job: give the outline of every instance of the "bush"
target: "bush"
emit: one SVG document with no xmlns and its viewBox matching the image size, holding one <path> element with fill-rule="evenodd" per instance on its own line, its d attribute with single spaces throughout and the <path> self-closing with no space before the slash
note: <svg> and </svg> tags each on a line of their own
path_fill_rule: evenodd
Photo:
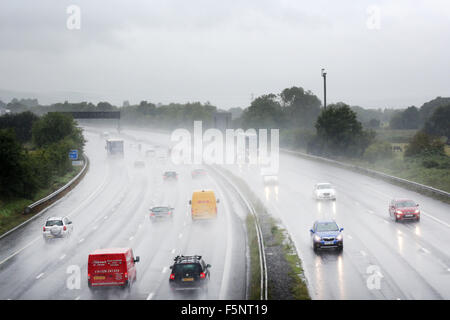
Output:
<svg viewBox="0 0 450 320">
<path fill-rule="evenodd" d="M 377 141 L 369 145 L 369 146 L 365 151 L 363 157 L 363 158 L 372 163 L 376 161 L 390 159 L 392 159 L 393 155 L 391 144 L 385 141 Z"/>
<path fill-rule="evenodd" d="M 441 155 L 445 155 L 445 145 L 439 138 L 429 135 L 422 131 L 418 131 L 413 137 L 406 148 L 405 154 L 404 152 L 405 157 L 424 156 Z"/>
</svg>

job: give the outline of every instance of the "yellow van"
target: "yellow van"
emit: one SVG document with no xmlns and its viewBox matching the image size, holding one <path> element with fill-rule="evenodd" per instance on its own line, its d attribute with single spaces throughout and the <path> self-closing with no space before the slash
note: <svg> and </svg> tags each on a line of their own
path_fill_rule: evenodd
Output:
<svg viewBox="0 0 450 320">
<path fill-rule="evenodd" d="M 209 219 L 217 217 L 217 203 L 219 203 L 219 199 L 216 200 L 215 193 L 211 190 L 202 190 L 198 191 L 194 191 L 192 195 L 192 200 L 188 201 L 191 206 L 191 214 L 193 220 L 202 219 Z"/>
</svg>

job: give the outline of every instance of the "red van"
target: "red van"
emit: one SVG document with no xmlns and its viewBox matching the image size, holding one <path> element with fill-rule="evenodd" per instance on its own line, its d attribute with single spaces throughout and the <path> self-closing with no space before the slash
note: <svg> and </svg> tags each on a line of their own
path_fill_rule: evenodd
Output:
<svg viewBox="0 0 450 320">
<path fill-rule="evenodd" d="M 107 249 L 98 249 L 89 254 L 88 263 L 88 285 L 90 289 L 98 287 L 121 287 L 125 288 L 130 287 L 133 282 L 136 281 L 136 267 L 135 263 L 139 262 L 139 257 L 134 258 L 133 252 L 131 248 L 109 248 Z"/>
</svg>

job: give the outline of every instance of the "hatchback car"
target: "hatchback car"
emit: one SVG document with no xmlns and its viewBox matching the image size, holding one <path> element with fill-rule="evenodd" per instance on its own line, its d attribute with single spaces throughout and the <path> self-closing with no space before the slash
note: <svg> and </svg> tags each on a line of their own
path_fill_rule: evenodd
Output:
<svg viewBox="0 0 450 320">
<path fill-rule="evenodd" d="M 313 194 L 316 200 L 336 200 L 336 192 L 333 186 L 329 183 L 317 183 L 314 187 L 314 189 Z"/>
<path fill-rule="evenodd" d="M 64 238 L 70 235 L 73 231 L 73 227 L 72 222 L 66 217 L 51 217 L 47 219 L 47 220 L 43 228 L 43 236 L 44 240 L 48 241 L 55 238 Z"/>
<path fill-rule="evenodd" d="M 154 221 L 162 219 L 167 218 L 172 218 L 173 216 L 173 210 L 175 209 L 169 206 L 157 206 L 159 207 L 154 207 L 150 209 L 150 215 L 149 215 L 151 223 L 152 222 L 156 222 Z"/>
<path fill-rule="evenodd" d="M 314 251 L 324 248 L 335 248 L 342 252 L 343 248 L 343 233 L 342 235 L 343 228 L 339 228 L 337 224 L 334 220 L 326 220 L 324 221 L 318 221 L 314 222 L 312 229 L 310 229 L 310 233 L 312 241 L 312 244 Z"/>
<path fill-rule="evenodd" d="M 166 171 L 163 175 L 164 182 L 165 181 L 176 181 L 178 178 L 178 176 L 177 172 L 173 171 Z"/>
<path fill-rule="evenodd" d="M 210 278 L 210 272 L 211 264 L 206 264 L 200 255 L 186 256 L 181 255 L 174 258 L 174 264 L 170 266 L 171 272 L 169 279 L 169 285 L 174 290 L 191 290 L 202 289 L 207 290 L 207 285 Z"/>
<path fill-rule="evenodd" d="M 415 202 L 411 200 L 407 199 L 392 199 L 389 205 L 389 214 L 391 218 L 395 219 L 395 221 L 408 220 L 413 220 L 420 221 L 420 212 L 419 205 Z"/>
</svg>

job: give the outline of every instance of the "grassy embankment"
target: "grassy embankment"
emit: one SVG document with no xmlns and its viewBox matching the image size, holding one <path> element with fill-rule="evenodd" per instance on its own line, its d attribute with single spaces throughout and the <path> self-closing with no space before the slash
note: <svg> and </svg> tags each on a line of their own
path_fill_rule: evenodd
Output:
<svg viewBox="0 0 450 320">
<path fill-rule="evenodd" d="M 434 159 L 438 165 L 428 168 L 424 166 L 424 159 L 417 158 L 415 159 L 408 159 L 404 157 L 404 152 L 409 140 L 413 137 L 417 130 L 399 130 L 379 129 L 376 136 L 377 140 L 389 142 L 393 146 L 400 146 L 402 151 L 393 152 L 393 157 L 390 159 L 378 160 L 374 162 L 370 162 L 364 159 L 359 159 L 339 158 L 335 160 L 356 165 L 385 173 L 394 176 L 412 181 L 439 189 L 450 192 L 450 171 L 448 167 L 449 159 L 446 160 L 441 157 Z M 445 150 L 447 155 L 450 156 L 450 147 L 446 145 Z M 306 152 L 305 148 L 298 151 Z"/>
<path fill-rule="evenodd" d="M 0 200 L 0 235 L 1 235 L 25 221 L 33 216 L 33 214 L 24 214 L 24 209 L 29 205 L 36 201 L 45 197 L 58 189 L 67 183 L 80 172 L 82 168 L 81 165 L 73 168 L 74 169 L 63 176 L 53 178 L 53 180 L 50 187 L 45 189 L 39 190 L 33 198 L 33 199 L 18 198 L 5 200 Z"/>
</svg>

